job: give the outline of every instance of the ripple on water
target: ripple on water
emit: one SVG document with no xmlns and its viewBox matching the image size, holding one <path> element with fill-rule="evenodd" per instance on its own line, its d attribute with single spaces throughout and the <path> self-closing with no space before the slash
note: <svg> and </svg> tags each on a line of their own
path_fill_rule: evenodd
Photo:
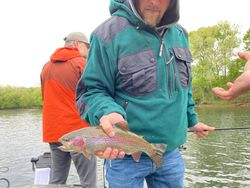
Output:
<svg viewBox="0 0 250 188">
<path fill-rule="evenodd" d="M 200 141 L 196 141 L 192 133 L 188 133 L 188 139 L 186 144 L 187 150 L 182 152 L 185 160 L 186 167 L 185 184 L 187 188 L 239 188 L 250 187 L 250 143 L 249 145 L 250 136 L 249 131 L 215 131 L 206 138 Z M 34 177 L 34 173 L 32 172 L 30 158 L 36 157 L 49 150 L 48 145 L 42 142 L 41 129 L 42 131 L 41 110 L 36 109 L 34 110 L 25 109 L 27 110 L 13 110 L 1 111 L 0 116 L 0 167 L 3 166 L 9 167 L 9 171 L 0 175 L 11 180 L 11 187 L 21 186 L 33 183 Z M 245 109 L 240 111 L 233 109 L 219 109 L 214 108 L 204 109 L 198 114 L 201 121 L 211 125 L 216 125 L 216 127 L 231 127 L 240 125 L 245 126 L 250 125 L 250 120 L 249 116 L 250 110 Z M 68 183 L 71 184 L 75 183 L 79 185 L 79 180 L 74 167 L 71 167 Z M 102 173 L 103 161 L 98 159 L 98 181 L 101 186 L 103 183 L 103 177 Z M 244 118 L 244 122 L 240 120 Z"/>
</svg>

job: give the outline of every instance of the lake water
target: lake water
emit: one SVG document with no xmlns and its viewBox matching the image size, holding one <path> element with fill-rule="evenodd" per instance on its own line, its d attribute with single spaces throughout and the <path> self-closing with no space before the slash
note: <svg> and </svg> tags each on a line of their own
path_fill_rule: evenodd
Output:
<svg viewBox="0 0 250 188">
<path fill-rule="evenodd" d="M 185 145 L 187 148 L 183 153 L 186 165 L 185 184 L 186 188 L 250 188 L 250 130 L 234 130 L 232 131 L 216 131 L 212 133 L 206 138 L 200 141 L 196 141 L 192 133 L 188 133 L 188 139 Z M 34 183 L 34 174 L 30 160 L 32 157 L 36 157 L 49 150 L 48 145 L 42 142 L 41 129 L 41 109 L 23 109 L 21 110 L 0 110 L 0 178 L 7 178 L 10 182 L 11 187 L 20 187 Z M 217 127 L 250 127 L 250 108 L 230 107 L 202 107 L 197 109 L 198 114 L 201 121 L 209 125 Z M 72 166 L 67 184 L 79 184 L 78 177 L 73 166 Z M 99 175 L 99 186 L 103 187 L 101 171 L 101 165 L 99 165 L 98 173 Z M 4 187 L 0 180 L 0 188 Z"/>
</svg>

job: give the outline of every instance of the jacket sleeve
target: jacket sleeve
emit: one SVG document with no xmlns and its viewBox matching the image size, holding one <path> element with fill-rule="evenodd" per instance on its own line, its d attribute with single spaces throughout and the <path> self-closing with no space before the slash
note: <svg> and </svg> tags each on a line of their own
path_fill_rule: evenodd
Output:
<svg viewBox="0 0 250 188">
<path fill-rule="evenodd" d="M 195 102 L 193 98 L 192 91 L 192 73 L 190 72 L 190 82 L 188 90 L 188 99 L 187 110 L 188 124 L 188 128 L 195 126 L 198 123 L 197 114 L 195 111 Z M 189 49 L 189 40 L 188 33 L 183 27 L 179 25 L 184 33 L 185 39 L 186 37 L 186 42 Z M 192 60 L 192 55 L 190 51 L 191 58 Z M 191 71 L 191 65 L 190 67 L 190 71 Z"/>
<path fill-rule="evenodd" d="M 198 123 L 197 114 L 195 111 L 195 103 L 192 96 L 192 84 L 191 82 L 188 90 L 188 105 L 187 109 L 188 121 L 188 128 L 192 127 Z"/>
<path fill-rule="evenodd" d="M 77 106 L 82 118 L 83 119 L 88 122 L 92 125 L 99 125 L 99 119 L 103 116 L 111 113 L 116 112 L 120 114 L 126 119 L 126 115 L 124 109 L 114 101 L 113 97 L 115 94 L 115 79 L 116 71 L 115 64 L 110 56 L 106 47 L 100 39 L 96 35 L 92 35 L 91 40 L 87 63 L 85 70 L 78 84 L 77 89 L 76 98 Z"/>
</svg>

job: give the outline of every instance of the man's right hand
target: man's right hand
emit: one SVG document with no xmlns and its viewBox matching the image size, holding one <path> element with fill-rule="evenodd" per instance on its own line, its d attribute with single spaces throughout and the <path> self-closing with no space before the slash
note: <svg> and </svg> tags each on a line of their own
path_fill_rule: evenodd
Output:
<svg viewBox="0 0 250 188">
<path fill-rule="evenodd" d="M 102 116 L 100 119 L 100 124 L 108 136 L 112 137 L 115 135 L 115 131 L 112 126 L 113 125 L 119 122 L 125 121 L 122 115 L 121 115 L 117 113 L 110 113 L 110 114 Z M 110 160 L 114 159 L 118 157 L 118 158 L 122 158 L 125 156 L 125 152 L 123 150 L 119 150 L 116 148 L 111 148 L 109 147 L 104 150 L 105 151 L 99 152 L 97 152 L 96 155 L 101 158 L 109 159 Z"/>
</svg>

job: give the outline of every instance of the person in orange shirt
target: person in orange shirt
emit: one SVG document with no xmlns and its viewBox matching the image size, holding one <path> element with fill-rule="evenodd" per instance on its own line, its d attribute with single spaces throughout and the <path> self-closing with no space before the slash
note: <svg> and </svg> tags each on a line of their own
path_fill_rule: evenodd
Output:
<svg viewBox="0 0 250 188">
<path fill-rule="evenodd" d="M 41 74 L 41 85 L 43 104 L 43 109 L 42 113 L 43 117 L 43 141 L 49 143 L 51 154 L 51 158 L 52 160 L 51 165 L 50 184 L 66 184 L 67 179 L 69 172 L 72 159 L 77 170 L 81 184 L 85 188 L 96 188 L 96 158 L 89 160 L 80 153 L 70 152 L 64 152 L 57 148 L 61 145 L 58 141 L 60 137 L 69 132 L 85 127 L 90 125 L 81 119 L 75 103 L 76 99 L 75 95 L 76 91 L 76 86 L 85 68 L 89 45 L 87 37 L 82 32 L 73 32 L 64 37 L 65 46 L 56 50 L 51 56 L 49 62 L 44 65 Z"/>
<path fill-rule="evenodd" d="M 242 59 L 247 61 L 245 65 L 243 73 L 232 83 L 233 82 L 228 82 L 227 84 L 228 90 L 224 90 L 223 88 L 217 87 L 213 88 L 212 91 L 220 98 L 226 100 L 232 100 L 236 98 L 250 90 L 250 51 L 245 51 L 243 52 L 238 52 L 238 56 Z"/>
</svg>

